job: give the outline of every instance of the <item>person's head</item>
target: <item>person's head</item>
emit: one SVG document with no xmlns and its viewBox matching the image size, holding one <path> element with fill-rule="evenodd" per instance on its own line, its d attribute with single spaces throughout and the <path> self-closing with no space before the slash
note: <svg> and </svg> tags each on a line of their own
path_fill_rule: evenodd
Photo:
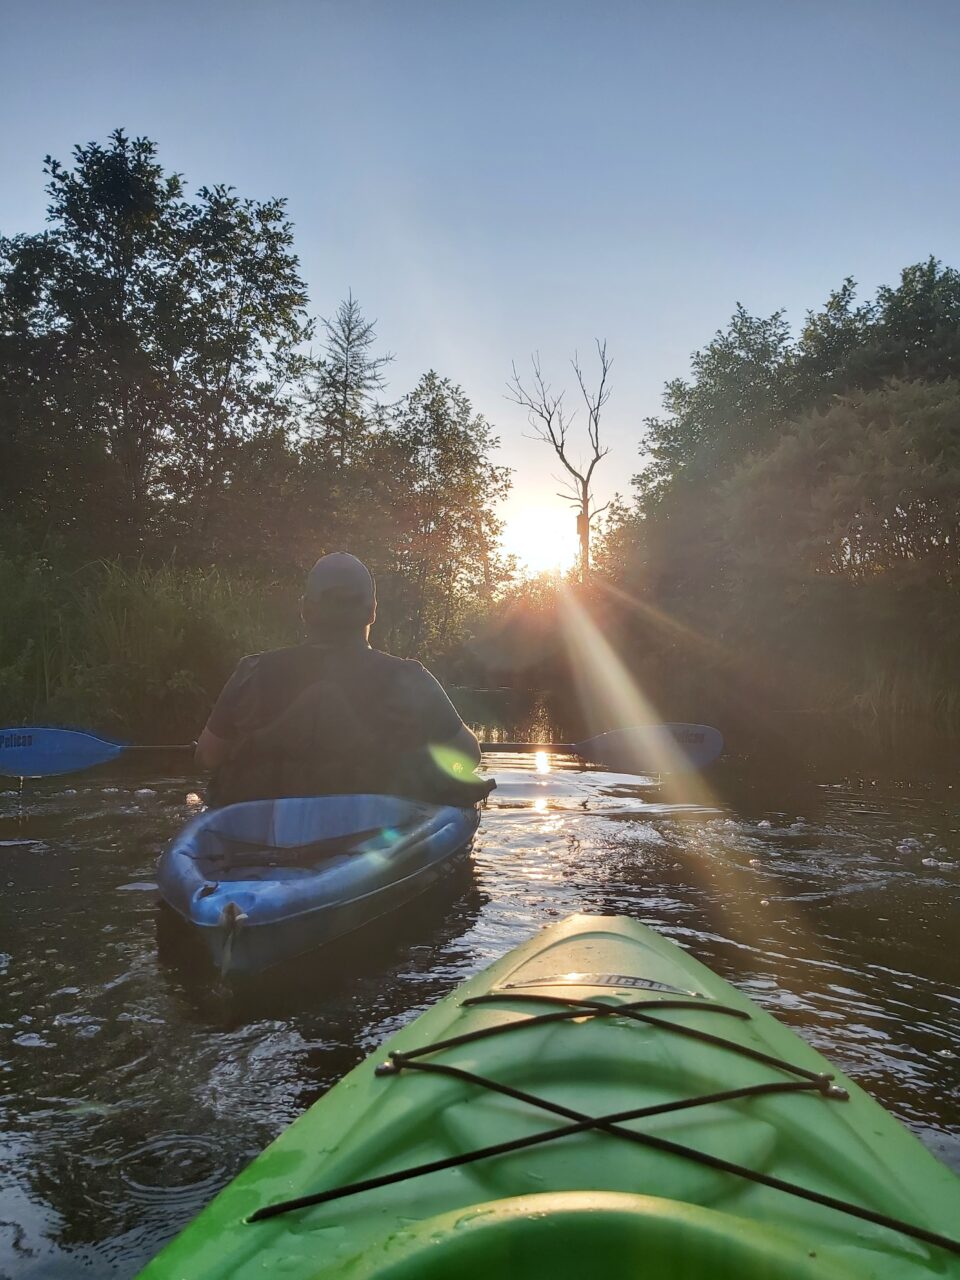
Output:
<svg viewBox="0 0 960 1280">
<path fill-rule="evenodd" d="M 360 560 L 350 554 L 339 552 L 323 556 L 307 574 L 301 605 L 301 614 L 311 640 L 344 640 L 356 637 L 366 637 L 376 617 L 376 590 L 372 574 Z"/>
</svg>

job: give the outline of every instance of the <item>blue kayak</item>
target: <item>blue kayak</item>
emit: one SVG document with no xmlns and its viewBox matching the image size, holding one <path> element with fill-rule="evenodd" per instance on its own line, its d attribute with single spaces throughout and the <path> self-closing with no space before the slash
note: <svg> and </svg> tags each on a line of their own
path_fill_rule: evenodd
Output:
<svg viewBox="0 0 960 1280">
<path fill-rule="evenodd" d="M 159 892 L 167 905 L 198 931 L 221 973 L 254 973 L 343 936 L 412 900 L 453 870 L 470 849 L 479 821 L 478 809 L 431 805 L 398 797 L 375 795 L 335 795 L 245 802 L 207 811 L 185 826 L 161 857 L 158 873 Z"/>
</svg>

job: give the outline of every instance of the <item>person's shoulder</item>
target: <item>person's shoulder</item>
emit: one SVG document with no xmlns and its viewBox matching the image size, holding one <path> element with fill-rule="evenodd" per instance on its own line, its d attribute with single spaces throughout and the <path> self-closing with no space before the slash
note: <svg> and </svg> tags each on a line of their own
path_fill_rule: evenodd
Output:
<svg viewBox="0 0 960 1280">
<path fill-rule="evenodd" d="M 257 652 L 244 656 L 236 665 L 231 681 L 235 684 L 247 684 L 252 681 L 259 682 L 262 678 L 270 679 L 273 673 L 283 671 L 292 666 L 297 666 L 304 661 L 305 645 L 295 645 Z"/>
<path fill-rule="evenodd" d="M 385 669 L 390 670 L 400 676 L 407 676 L 415 679 L 422 675 L 428 675 L 427 670 L 422 663 L 415 659 L 395 656 L 376 649 L 371 648 L 370 653 L 378 664 Z"/>
<path fill-rule="evenodd" d="M 377 654 L 392 686 L 405 692 L 407 696 L 419 704 L 430 705 L 449 704 L 449 697 L 440 681 L 432 672 L 417 659 L 409 658 L 400 658 L 374 651 Z"/>
<path fill-rule="evenodd" d="M 247 665 L 252 669 L 259 667 L 267 668 L 273 666 L 284 665 L 301 657 L 308 648 L 304 645 L 294 645 L 276 648 L 249 655 L 241 660 L 241 665 Z"/>
<path fill-rule="evenodd" d="M 298 645 L 283 646 L 272 649 L 264 650 L 251 656 L 256 658 L 268 660 L 283 655 L 302 653 L 311 649 L 311 646 L 304 644 L 296 644 Z"/>
<path fill-rule="evenodd" d="M 251 675 L 255 671 L 264 655 L 263 653 L 253 653 L 243 656 L 236 664 L 233 674 L 233 678 L 240 678 Z"/>
</svg>

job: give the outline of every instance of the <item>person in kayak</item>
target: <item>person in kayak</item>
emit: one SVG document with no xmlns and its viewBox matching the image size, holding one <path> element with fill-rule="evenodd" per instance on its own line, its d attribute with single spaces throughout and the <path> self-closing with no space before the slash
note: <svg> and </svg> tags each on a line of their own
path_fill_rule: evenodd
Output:
<svg viewBox="0 0 960 1280">
<path fill-rule="evenodd" d="M 197 744 L 197 764 L 213 771 L 209 799 L 219 805 L 246 800 L 342 793 L 400 794 L 437 803 L 472 804 L 485 797 L 494 784 L 473 773 L 481 757 L 477 739 L 462 720 L 437 680 L 419 662 L 390 656 L 369 646 L 369 632 L 376 616 L 376 587 L 369 569 L 351 554 L 335 553 L 321 557 L 307 575 L 300 612 L 308 634 L 306 643 L 246 657 L 239 663 L 216 702 Z"/>
</svg>

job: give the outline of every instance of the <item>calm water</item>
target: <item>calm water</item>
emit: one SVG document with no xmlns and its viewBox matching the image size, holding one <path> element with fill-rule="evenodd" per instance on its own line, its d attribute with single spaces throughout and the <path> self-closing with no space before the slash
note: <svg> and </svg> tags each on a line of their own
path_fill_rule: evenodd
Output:
<svg viewBox="0 0 960 1280">
<path fill-rule="evenodd" d="M 399 1026 L 547 922 L 575 911 L 627 913 L 663 931 L 775 1012 L 868 1088 L 960 1173 L 960 793 L 889 786 L 805 785 L 750 792 L 720 779 L 724 797 L 677 798 L 630 779 L 557 767 L 544 774 L 518 759 L 495 773 L 501 784 L 485 814 L 471 872 L 458 892 L 379 926 L 379 940 L 346 946 L 241 989 L 224 989 L 159 921 L 153 877 L 157 852 L 197 804 L 183 779 L 89 777 L 0 797 L 0 1277 L 131 1276 L 216 1190 L 339 1077 Z"/>
</svg>

